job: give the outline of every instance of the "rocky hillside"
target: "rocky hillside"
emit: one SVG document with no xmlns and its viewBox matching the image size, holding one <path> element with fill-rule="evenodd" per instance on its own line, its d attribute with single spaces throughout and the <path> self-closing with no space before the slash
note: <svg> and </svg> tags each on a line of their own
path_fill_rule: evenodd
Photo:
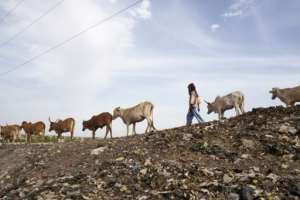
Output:
<svg viewBox="0 0 300 200">
<path fill-rule="evenodd" d="M 213 122 L 187 127 L 181 127 L 157 132 L 145 135 L 139 135 L 126 138 L 117 138 L 110 140 L 85 140 L 65 143 L 21 145 L 0 145 L 0 199 L 110 199 L 136 199 L 140 200 L 155 199 L 222 199 L 240 200 L 259 199 L 289 199 L 300 200 L 300 106 L 293 108 L 274 107 L 265 109 L 260 108 L 241 116 L 220 122 Z"/>
</svg>

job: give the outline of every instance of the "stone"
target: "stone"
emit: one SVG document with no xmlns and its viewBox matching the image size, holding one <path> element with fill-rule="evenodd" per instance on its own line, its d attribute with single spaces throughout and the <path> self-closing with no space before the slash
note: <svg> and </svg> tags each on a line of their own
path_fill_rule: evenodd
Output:
<svg viewBox="0 0 300 200">
<path fill-rule="evenodd" d="M 240 200 L 253 200 L 254 198 L 253 194 L 254 192 L 252 188 L 247 186 L 244 186 L 240 191 Z"/>
<path fill-rule="evenodd" d="M 193 135 L 191 134 L 187 133 L 183 135 L 183 140 L 188 141 L 190 141 L 193 137 Z"/>
<path fill-rule="evenodd" d="M 230 193 L 228 196 L 228 200 L 240 200 L 240 195 L 235 193 Z"/>
<path fill-rule="evenodd" d="M 116 158 L 116 161 L 123 161 L 125 158 L 121 156 L 121 157 Z"/>
<path fill-rule="evenodd" d="M 98 155 L 103 152 L 107 149 L 106 145 L 105 147 L 101 147 L 94 149 L 91 151 L 91 155 Z"/>
<path fill-rule="evenodd" d="M 147 158 L 144 164 L 146 166 L 151 166 L 152 164 L 151 159 L 148 158 L 148 160 Z"/>
<path fill-rule="evenodd" d="M 253 141 L 251 140 L 246 139 L 242 139 L 242 143 L 244 147 L 250 149 L 254 149 L 255 147 L 255 145 Z"/>
<path fill-rule="evenodd" d="M 127 186 L 123 185 L 120 189 L 121 192 L 128 192 L 128 190 Z"/>
<path fill-rule="evenodd" d="M 297 129 L 293 127 L 289 127 L 288 132 L 293 135 L 295 135 L 297 133 Z"/>
<path fill-rule="evenodd" d="M 142 175 L 146 175 L 147 171 L 146 167 L 145 169 L 140 170 L 140 172 Z"/>
<path fill-rule="evenodd" d="M 243 154 L 242 153 L 241 158 L 246 159 L 247 159 L 249 158 L 249 154 Z"/>
<path fill-rule="evenodd" d="M 280 177 L 275 174 L 271 173 L 266 177 L 270 179 L 271 179 L 273 183 L 276 183 L 278 180 L 279 178 Z"/>
<path fill-rule="evenodd" d="M 288 191 L 293 195 L 300 196 L 300 181 L 292 180 L 291 180 L 288 185 Z"/>
<path fill-rule="evenodd" d="M 234 178 L 229 176 L 230 175 L 224 174 L 223 178 L 223 182 L 226 184 L 230 183 L 230 181 L 231 183 Z"/>
<path fill-rule="evenodd" d="M 281 125 L 283 126 L 280 126 L 279 131 L 280 133 L 289 134 L 287 133 L 294 135 L 297 133 L 297 129 L 294 127 L 285 125 Z"/>
</svg>

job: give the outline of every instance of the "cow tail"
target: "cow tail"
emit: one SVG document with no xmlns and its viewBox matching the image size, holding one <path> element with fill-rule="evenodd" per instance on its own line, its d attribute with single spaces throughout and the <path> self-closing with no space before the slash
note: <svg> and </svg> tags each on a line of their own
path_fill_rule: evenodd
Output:
<svg viewBox="0 0 300 200">
<path fill-rule="evenodd" d="M 72 122 L 73 121 L 71 135 L 72 140 L 74 136 L 75 123 L 75 120 L 73 118 Z"/>
<path fill-rule="evenodd" d="M 44 125 L 43 123 L 43 135 L 45 138 L 46 127 L 45 123 Z"/>
<path fill-rule="evenodd" d="M 75 120 L 73 120 L 72 131 L 73 132 L 74 132 L 75 126 Z"/>
</svg>

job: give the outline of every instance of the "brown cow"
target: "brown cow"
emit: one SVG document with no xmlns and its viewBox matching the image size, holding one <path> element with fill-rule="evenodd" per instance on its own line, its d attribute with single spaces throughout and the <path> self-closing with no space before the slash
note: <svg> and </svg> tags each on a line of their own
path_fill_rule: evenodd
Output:
<svg viewBox="0 0 300 200">
<path fill-rule="evenodd" d="M 15 124 L 11 125 L 7 125 L 10 127 L 15 130 L 17 139 L 20 139 L 20 133 L 22 129 L 23 128 L 19 125 Z"/>
<path fill-rule="evenodd" d="M 102 128 L 101 129 L 105 126 L 106 126 L 106 131 L 105 140 L 109 132 L 110 132 L 110 136 L 112 139 L 112 116 L 110 113 L 106 112 L 105 112 L 98 115 L 94 116 L 89 120 L 87 121 L 83 121 L 83 127 L 82 131 L 85 131 L 85 129 L 89 129 L 89 130 L 93 131 L 93 139 L 95 139 L 95 133 L 98 128 Z"/>
<path fill-rule="evenodd" d="M 276 99 L 278 97 L 281 101 L 285 103 L 287 107 L 289 106 L 293 106 L 296 104 L 294 103 L 300 102 L 300 86 L 297 86 L 297 87 L 281 89 L 277 88 L 271 88 L 273 89 L 269 92 L 272 94 L 272 100 Z"/>
<path fill-rule="evenodd" d="M 72 118 L 68 118 L 64 120 L 57 120 L 56 122 L 52 122 L 49 116 L 50 127 L 49 130 L 50 133 L 53 129 L 58 135 L 58 140 L 61 137 L 62 133 L 69 132 L 71 133 L 71 139 L 73 139 L 73 136 L 75 124 L 75 120 Z"/>
<path fill-rule="evenodd" d="M 0 129 L 0 134 L 4 141 L 5 142 L 15 142 L 19 137 L 19 130 L 20 132 L 19 128 L 16 127 L 12 125 L 8 125 L 6 126 L 1 126 Z"/>
<path fill-rule="evenodd" d="M 30 143 L 31 143 L 31 136 L 34 135 L 40 135 L 44 137 L 45 135 L 45 129 L 46 127 L 44 123 L 40 121 L 35 123 L 34 123 L 23 121 L 21 126 L 23 130 L 24 130 L 27 135 L 27 142 Z"/>
</svg>

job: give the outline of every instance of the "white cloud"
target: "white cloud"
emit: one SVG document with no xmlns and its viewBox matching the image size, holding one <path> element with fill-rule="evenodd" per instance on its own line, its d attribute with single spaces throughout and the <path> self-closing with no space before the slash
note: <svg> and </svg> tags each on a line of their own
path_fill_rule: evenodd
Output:
<svg viewBox="0 0 300 200">
<path fill-rule="evenodd" d="M 140 17 L 144 19 L 151 19 L 152 15 L 150 10 L 151 6 L 151 4 L 150 0 L 143 0 L 143 1 L 139 7 L 129 11 L 130 12 L 132 16 L 136 17 Z"/>
<path fill-rule="evenodd" d="M 234 3 L 230 5 L 227 12 L 226 12 L 222 15 L 224 18 L 228 18 L 242 16 L 248 13 L 249 10 L 254 6 L 255 0 L 234 0 Z"/>
<path fill-rule="evenodd" d="M 220 25 L 218 24 L 212 24 L 211 26 L 211 30 L 212 32 L 216 32 L 220 27 Z"/>
<path fill-rule="evenodd" d="M 141 15 L 135 17 L 125 13 L 84 34 L 74 40 L 34 61 L 14 72 L 2 77 L 1 90 L 10 91 L 12 95 L 1 96 L 2 102 L 1 115 L 9 122 L 14 122 L 18 123 L 22 120 L 46 120 L 49 114 L 54 118 L 70 116 L 74 116 L 78 121 L 76 130 L 80 129 L 82 119 L 88 119 L 91 115 L 112 109 L 114 105 L 109 102 L 103 102 L 100 97 L 112 84 L 114 76 L 119 70 L 132 67 L 123 62 L 123 59 L 135 44 L 135 36 L 134 29 L 138 21 L 146 17 Z M 0 48 L 0 55 L 4 59 L 0 59 L 0 73 L 10 69 L 80 31 L 117 11 L 121 6 L 110 8 L 106 1 L 91 1 L 73 0 L 66 1 L 44 19 L 33 26 L 18 38 L 6 46 Z M 13 20 L 7 18 L 8 23 L 1 24 L 0 39 L 4 40 L 15 33 L 38 16 L 45 10 L 53 5 L 53 1 L 37 3 L 33 1 L 28 1 L 18 8 L 18 12 L 14 13 Z M 144 2 L 144 7 L 151 13 L 148 6 Z"/>
</svg>

